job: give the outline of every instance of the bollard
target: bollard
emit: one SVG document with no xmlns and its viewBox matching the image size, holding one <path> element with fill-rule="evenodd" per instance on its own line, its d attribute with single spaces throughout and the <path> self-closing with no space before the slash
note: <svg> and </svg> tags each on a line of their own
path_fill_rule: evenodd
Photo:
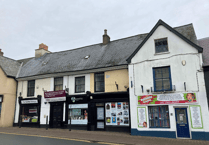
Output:
<svg viewBox="0 0 209 145">
<path fill-rule="evenodd" d="M 46 118 L 46 130 L 48 130 L 48 115 Z"/>
<path fill-rule="evenodd" d="M 21 119 L 22 117 L 20 115 L 19 122 L 19 128 L 21 128 Z"/>
<path fill-rule="evenodd" d="M 71 131 L 71 116 L 70 118 L 70 122 L 69 127 L 69 131 Z"/>
</svg>

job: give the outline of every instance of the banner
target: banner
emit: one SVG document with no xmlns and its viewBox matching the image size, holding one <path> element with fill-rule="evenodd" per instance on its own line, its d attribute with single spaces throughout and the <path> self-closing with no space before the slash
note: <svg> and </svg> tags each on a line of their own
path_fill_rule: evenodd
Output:
<svg viewBox="0 0 209 145">
<path fill-rule="evenodd" d="M 203 125 L 202 118 L 201 109 L 200 105 L 191 105 L 189 106 L 190 110 L 190 114 L 191 124 L 193 125 L 191 125 L 193 129 L 203 129 Z"/>
<path fill-rule="evenodd" d="M 138 127 L 141 128 L 147 128 L 147 120 L 146 113 L 147 115 L 146 108 L 147 107 L 137 107 L 137 111 L 138 121 Z"/>
<path fill-rule="evenodd" d="M 66 101 L 66 95 L 65 90 L 60 90 L 58 91 L 54 91 L 44 92 L 44 97 L 46 100 L 46 102 L 53 102 L 62 101 Z"/>
<path fill-rule="evenodd" d="M 196 97 L 196 93 L 180 93 L 178 94 L 166 94 L 154 95 L 150 95 L 138 96 L 138 105 L 155 104 L 171 104 L 188 103 L 195 103 L 197 102 Z"/>
</svg>

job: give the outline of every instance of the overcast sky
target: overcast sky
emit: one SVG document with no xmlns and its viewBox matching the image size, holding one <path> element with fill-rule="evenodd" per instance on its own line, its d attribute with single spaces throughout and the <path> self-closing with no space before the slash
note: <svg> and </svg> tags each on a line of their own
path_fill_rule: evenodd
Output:
<svg viewBox="0 0 209 145">
<path fill-rule="evenodd" d="M 148 32 L 152 29 L 159 19 L 161 19 L 172 27 L 174 27 L 193 23 L 194 28 L 198 39 L 206 37 L 209 37 L 209 0 L 0 0 L 0 47 L 4 53 L 4 56 L 16 59 L 21 59 L 35 56 L 35 49 L 38 49 L 40 42 L 49 46 L 49 51 L 53 52 L 67 50 L 94 44 L 101 43 L 105 28 L 107 32 L 113 41 L 114 40 Z"/>
</svg>

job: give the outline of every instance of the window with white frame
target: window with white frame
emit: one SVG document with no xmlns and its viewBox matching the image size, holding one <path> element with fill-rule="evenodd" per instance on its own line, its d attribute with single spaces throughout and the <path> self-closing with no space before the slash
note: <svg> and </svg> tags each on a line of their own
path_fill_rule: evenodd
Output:
<svg viewBox="0 0 209 145">
<path fill-rule="evenodd" d="M 27 95 L 28 97 L 33 96 L 34 96 L 35 90 L 35 80 L 30 80 L 32 81 L 28 81 L 28 90 Z"/>
</svg>

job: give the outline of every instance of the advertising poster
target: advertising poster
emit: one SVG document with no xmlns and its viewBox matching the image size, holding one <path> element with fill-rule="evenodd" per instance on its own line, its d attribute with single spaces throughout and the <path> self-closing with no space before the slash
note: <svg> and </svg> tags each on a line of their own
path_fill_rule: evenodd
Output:
<svg viewBox="0 0 209 145">
<path fill-rule="evenodd" d="M 107 103 L 105 104 L 106 116 L 106 125 L 122 125 L 129 126 L 129 106 L 128 102 L 109 102 L 111 103 Z"/>
<path fill-rule="evenodd" d="M 147 122 L 146 111 L 146 107 L 137 107 L 137 111 L 138 121 L 138 127 L 141 128 L 147 128 Z"/>
<path fill-rule="evenodd" d="M 193 129 L 203 129 L 203 125 L 201 111 L 200 105 L 191 105 L 189 106 L 190 110 L 190 114 L 191 122 L 192 125 L 191 125 Z"/>
<path fill-rule="evenodd" d="M 182 104 L 189 103 L 196 103 L 197 101 L 196 97 L 196 93 L 179 93 L 177 94 L 166 94 L 154 95 L 150 95 L 138 96 L 138 105 L 156 104 L 177 104 L 182 103 L 180 104 L 184 103 Z"/>
</svg>

